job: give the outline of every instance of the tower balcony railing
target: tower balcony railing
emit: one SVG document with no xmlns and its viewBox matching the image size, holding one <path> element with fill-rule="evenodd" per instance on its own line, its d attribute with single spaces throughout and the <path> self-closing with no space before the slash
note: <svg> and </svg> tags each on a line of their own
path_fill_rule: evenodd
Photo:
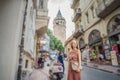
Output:
<svg viewBox="0 0 120 80">
<path fill-rule="evenodd" d="M 98 2 L 98 7 L 96 8 L 96 12 L 98 17 L 103 18 L 107 16 L 108 15 L 117 8 L 120 7 L 120 0 L 101 0 L 99 4 Z"/>
<path fill-rule="evenodd" d="M 81 14 L 81 9 L 79 8 L 77 8 L 75 12 L 74 19 L 73 17 L 73 22 L 75 22 L 80 18 Z"/>
</svg>

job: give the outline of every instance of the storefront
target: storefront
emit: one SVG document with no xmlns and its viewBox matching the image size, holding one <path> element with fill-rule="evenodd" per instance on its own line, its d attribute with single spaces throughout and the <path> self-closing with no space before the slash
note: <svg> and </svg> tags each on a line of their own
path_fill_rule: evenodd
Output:
<svg viewBox="0 0 120 80">
<path fill-rule="evenodd" d="M 88 40 L 89 38 L 89 45 L 92 50 L 93 51 L 95 51 L 92 53 L 96 54 L 93 56 L 95 57 L 98 62 L 99 60 L 99 56 L 101 53 L 104 57 L 105 56 L 103 48 L 103 44 L 101 34 L 100 36 L 100 31 L 96 30 L 93 30 L 90 34 Z"/>
<path fill-rule="evenodd" d="M 120 14 L 119 14 L 115 16 L 109 21 L 107 28 L 108 35 L 110 44 L 111 45 L 111 49 L 115 51 L 116 52 L 117 60 L 117 61 L 120 65 Z"/>
</svg>

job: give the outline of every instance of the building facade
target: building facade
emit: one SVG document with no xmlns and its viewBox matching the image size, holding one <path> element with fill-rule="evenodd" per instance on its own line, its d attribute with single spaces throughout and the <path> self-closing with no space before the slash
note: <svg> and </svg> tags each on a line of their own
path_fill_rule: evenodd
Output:
<svg viewBox="0 0 120 80">
<path fill-rule="evenodd" d="M 62 42 L 63 46 L 64 45 L 66 38 L 66 23 L 65 19 L 62 15 L 60 10 L 59 10 L 57 15 L 53 22 L 53 26 L 54 32 L 55 37 Z"/>
<path fill-rule="evenodd" d="M 41 44 L 41 52 L 49 52 L 50 50 L 50 38 L 46 33 L 41 39 L 41 40 L 43 44 Z"/>
<path fill-rule="evenodd" d="M 74 34 L 74 36 L 77 40 L 79 43 L 80 49 L 84 48 L 85 46 L 83 45 L 88 44 L 89 44 L 90 48 L 94 49 L 96 55 L 98 58 L 101 53 L 104 56 L 105 60 L 110 61 L 110 65 L 111 63 L 111 58 L 110 49 L 114 49 L 115 46 L 116 50 L 114 50 L 118 53 L 115 55 L 119 58 L 117 58 L 118 63 L 120 63 L 119 60 L 120 51 L 118 50 L 119 48 L 119 32 L 120 34 L 119 26 L 120 16 L 119 18 L 120 10 L 120 1 L 110 0 L 74 0 L 72 6 L 71 4 L 72 9 L 73 7 L 74 13 L 77 8 L 81 9 L 79 15 L 77 12 L 74 16 L 74 21 L 76 25 L 75 27 L 76 31 Z M 80 27 L 80 29 L 76 28 L 79 27 Z M 84 5 L 85 4 L 87 5 Z M 77 16 L 79 17 L 76 17 Z"/>
<path fill-rule="evenodd" d="M 31 73 L 32 72 L 35 61 L 36 55 L 36 50 L 35 35 L 35 25 L 36 13 L 36 9 L 34 9 L 33 1 L 32 0 L 28 0 L 27 11 L 25 23 L 26 28 L 25 28 L 24 43 L 24 52 L 22 58 L 23 56 L 23 61 L 22 65 L 23 63 L 22 70 L 22 79 L 24 80 L 28 80 L 30 72 Z"/>
<path fill-rule="evenodd" d="M 24 37 L 23 38 L 24 33 L 23 35 L 24 31 L 25 33 L 24 28 L 27 26 L 24 26 L 24 24 L 25 20 L 24 22 L 26 15 L 24 15 L 28 13 L 26 11 L 26 7 L 29 3 L 28 4 L 28 0 L 8 0 L 10 1 L 3 0 L 5 1 L 0 1 L 0 5 L 1 13 L 0 18 L 1 16 L 0 21 L 1 21 L 0 24 L 1 24 L 0 31 L 1 35 L 0 33 L 0 54 L 1 52 L 0 57 L 0 80 L 19 80 L 21 76 L 20 74 L 19 79 L 16 77 L 18 77 L 18 73 L 21 73 L 20 67 L 22 68 L 20 65 L 19 67 L 19 63 L 21 63 L 21 59 L 20 56 L 21 58 L 21 53 L 23 53 L 23 48 L 20 48 L 24 46 L 22 41 Z M 34 1 L 36 0 L 32 0 L 30 1 Z M 18 70 L 19 68 L 19 72 Z M 8 6 L 5 6 L 6 5 Z"/>
<path fill-rule="evenodd" d="M 39 42 L 41 42 L 41 38 L 44 36 L 47 31 L 49 21 L 48 12 L 48 0 L 37 0 L 37 6 L 36 19 L 36 29 L 35 27 L 36 33 L 36 57 L 37 55 L 36 60 L 37 61 L 40 54 L 41 43 Z"/>
<path fill-rule="evenodd" d="M 44 35 L 44 34 L 47 30 L 47 26 L 49 21 L 48 12 L 47 6 L 48 0 L 8 0 L 10 1 L 3 0 L 5 1 L 0 1 L 0 7 L 1 11 L 0 20 L 1 27 L 0 28 L 0 49 L 0 70 L 0 80 L 21 80 L 21 78 L 26 77 L 24 76 L 28 74 L 23 70 L 29 70 L 29 72 L 32 68 L 33 62 L 37 54 L 35 54 L 38 48 L 38 41 L 40 37 Z M 26 80 L 27 80 L 27 78 L 23 78 Z M 8 6 L 5 6 L 6 5 Z M 40 43 L 39 44 L 40 46 Z M 24 74 L 21 74 L 22 73 Z"/>
</svg>

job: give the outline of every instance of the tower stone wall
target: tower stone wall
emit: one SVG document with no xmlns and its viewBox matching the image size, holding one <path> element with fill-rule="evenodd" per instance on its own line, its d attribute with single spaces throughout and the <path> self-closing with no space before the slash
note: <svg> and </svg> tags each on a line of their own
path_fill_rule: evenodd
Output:
<svg viewBox="0 0 120 80">
<path fill-rule="evenodd" d="M 59 10 L 57 15 L 53 22 L 53 26 L 54 32 L 55 37 L 63 43 L 63 46 L 66 39 L 66 23 L 65 19 L 62 15 L 60 10 Z"/>
</svg>

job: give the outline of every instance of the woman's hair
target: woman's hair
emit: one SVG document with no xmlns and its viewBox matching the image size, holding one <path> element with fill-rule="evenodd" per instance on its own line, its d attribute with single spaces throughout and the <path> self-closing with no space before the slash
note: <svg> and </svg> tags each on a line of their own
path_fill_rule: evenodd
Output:
<svg viewBox="0 0 120 80">
<path fill-rule="evenodd" d="M 75 41 L 77 46 L 76 47 L 78 50 L 79 48 L 79 47 L 75 39 L 73 39 L 71 43 L 71 49 L 73 49 L 73 46 L 72 46 Z"/>
</svg>

